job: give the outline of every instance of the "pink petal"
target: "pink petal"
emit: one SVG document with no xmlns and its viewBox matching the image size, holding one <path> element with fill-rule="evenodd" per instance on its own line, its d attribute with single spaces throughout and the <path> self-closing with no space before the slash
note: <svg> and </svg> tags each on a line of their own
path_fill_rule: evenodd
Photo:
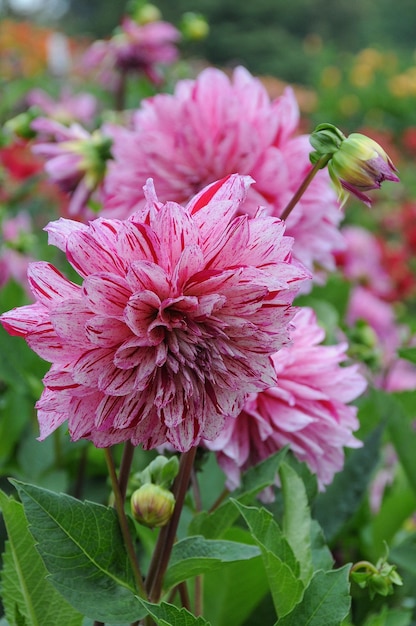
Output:
<svg viewBox="0 0 416 626">
<path fill-rule="evenodd" d="M 161 300 L 167 298 L 171 295 L 172 287 L 171 283 L 165 271 L 159 266 L 146 260 L 132 262 L 128 272 L 127 279 L 130 287 L 133 292 L 147 290 L 155 292 Z"/>
<path fill-rule="evenodd" d="M 84 301 L 92 311 L 98 314 L 105 314 L 109 316 L 122 317 L 126 305 L 131 295 L 131 291 L 125 278 L 112 273 L 100 272 L 86 277 L 83 284 L 83 291 Z"/>
<path fill-rule="evenodd" d="M 161 304 L 160 300 L 154 292 L 146 290 L 135 294 L 130 298 L 125 309 L 125 319 L 131 330 L 139 337 L 147 335 L 150 324 L 154 321 L 157 316 L 158 311 Z"/>
<path fill-rule="evenodd" d="M 105 348 L 114 347 L 122 343 L 131 336 L 131 331 L 125 323 L 114 318 L 111 318 L 98 315 L 94 316 L 86 323 L 85 328 L 87 339 L 93 344 L 99 347 Z"/>
<path fill-rule="evenodd" d="M 104 368 L 113 368 L 113 350 L 110 348 L 96 348 L 83 353 L 73 365 L 73 376 L 75 381 L 87 387 L 97 387 L 99 378 Z"/>
<path fill-rule="evenodd" d="M 60 218 L 59 220 L 51 222 L 43 229 L 48 232 L 48 243 L 57 247 L 65 252 L 68 238 L 73 232 L 80 231 L 88 231 L 88 226 L 79 222 L 63 218 Z"/>
<path fill-rule="evenodd" d="M 88 230 L 84 231 L 74 231 L 68 238 L 66 252 L 68 260 L 77 272 L 84 277 L 94 273 L 107 272 L 122 275 L 125 273 L 126 265 L 124 261 L 118 254 L 116 247 L 116 243 L 117 233 L 121 225 L 115 220 L 104 220 L 98 217 L 95 221 L 90 223 Z"/>
<path fill-rule="evenodd" d="M 11 335 L 24 337 L 35 330 L 39 324 L 43 324 L 49 320 L 49 312 L 47 308 L 39 303 L 34 303 L 36 304 L 27 305 L 13 309 L 5 313 L 0 316 L 0 321 L 7 332 Z"/>
<path fill-rule="evenodd" d="M 67 298 L 75 298 L 80 296 L 80 287 L 70 281 L 50 263 L 44 262 L 34 262 L 29 265 L 28 272 L 28 280 L 33 293 L 40 303 L 49 308 L 53 304 Z"/>
</svg>

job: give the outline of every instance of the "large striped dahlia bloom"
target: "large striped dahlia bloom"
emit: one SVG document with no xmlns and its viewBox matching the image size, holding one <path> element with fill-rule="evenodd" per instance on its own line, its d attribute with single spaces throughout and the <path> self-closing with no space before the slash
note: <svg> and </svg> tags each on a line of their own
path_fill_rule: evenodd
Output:
<svg viewBox="0 0 416 626">
<path fill-rule="evenodd" d="M 291 260 L 292 239 L 284 236 L 284 223 L 259 213 L 257 217 L 235 216 L 248 191 L 251 179 L 235 175 L 209 186 L 183 207 L 173 202 L 158 202 L 151 180 L 146 185 L 147 206 L 124 221 L 99 218 L 86 225 L 63 218 L 47 226 L 50 242 L 63 250 L 82 281 L 81 286 L 71 282 L 49 263 L 39 262 L 30 265 L 29 279 L 36 303 L 4 313 L 0 319 L 8 332 L 25 337 L 30 347 L 52 365 L 44 380 L 45 388 L 37 405 L 41 440 L 67 420 L 72 440 L 86 438 L 103 447 L 127 440 L 148 448 L 168 442 L 183 452 L 198 443 L 201 437 L 213 439 L 220 433 L 226 416 L 235 417 L 241 410 L 246 394 L 256 392 L 276 384 L 276 374 L 270 356 L 288 341 L 287 327 L 293 315 L 291 304 L 299 286 L 307 276 L 305 270 Z"/>
<path fill-rule="evenodd" d="M 211 449 L 217 451 L 218 462 L 226 474 L 228 487 L 232 489 L 239 484 L 241 471 L 257 463 L 287 445 L 299 460 L 305 462 L 316 476 L 321 489 L 332 481 L 334 474 L 342 469 L 344 461 L 344 447 L 359 447 L 362 443 L 354 437 L 353 432 L 359 427 L 355 407 L 348 404 L 359 396 L 366 388 L 366 381 L 359 372 L 357 365 L 341 366 L 342 361 L 346 359 L 346 344 L 320 345 L 325 337 L 324 330 L 318 326 L 313 309 L 305 308 L 298 311 L 293 319 L 292 344 L 283 348 L 273 356 L 274 369 L 278 377 L 278 385 L 259 393 L 250 395 L 246 401 L 243 411 L 235 420 L 229 420 L 217 440 L 204 443 Z"/>
<path fill-rule="evenodd" d="M 253 215 L 259 205 L 265 206 L 270 214 L 279 217 L 311 167 L 309 156 L 311 149 L 308 136 L 299 134 L 299 109 L 293 92 L 289 87 L 282 96 L 272 101 L 262 83 L 242 67 L 237 67 L 231 78 L 218 69 L 207 68 L 194 80 L 179 80 L 173 94 L 160 94 L 142 101 L 140 108 L 135 111 L 131 128 L 114 125 L 104 130 L 113 137 L 113 159 L 109 164 L 104 186 L 103 216 L 125 218 L 144 203 L 142 187 L 148 177 L 153 178 L 160 199 L 185 203 L 204 186 L 233 173 L 251 176 L 255 181 L 241 210 Z M 315 281 L 335 269 L 334 252 L 343 248 L 343 238 L 338 227 L 343 216 L 327 172 L 323 170 L 318 173 L 287 220 L 287 234 L 294 237 L 293 255 L 313 272 Z"/>
</svg>

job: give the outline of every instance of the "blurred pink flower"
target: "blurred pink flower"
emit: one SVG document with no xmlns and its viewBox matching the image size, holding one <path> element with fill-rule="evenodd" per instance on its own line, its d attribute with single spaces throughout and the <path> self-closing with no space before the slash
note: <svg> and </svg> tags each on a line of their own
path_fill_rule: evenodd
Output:
<svg viewBox="0 0 416 626">
<path fill-rule="evenodd" d="M 389 276 L 383 267 L 382 262 L 382 249 L 376 237 L 368 230 L 359 226 L 346 226 L 342 230 L 346 245 L 338 260 L 344 274 L 347 279 L 355 283 L 364 286 L 374 294 L 382 297 L 388 295 L 392 288 L 392 283 Z"/>
<path fill-rule="evenodd" d="M 126 17 L 123 20 L 119 31 L 108 41 L 99 40 L 93 43 L 84 55 L 83 62 L 84 69 L 98 69 L 103 82 L 109 87 L 113 87 L 116 80 L 114 69 L 124 72 L 132 70 L 142 72 L 155 84 L 160 84 L 163 77 L 158 67 L 159 64 L 170 65 L 178 59 L 178 50 L 176 45 L 180 39 L 180 33 L 172 24 L 162 21 L 156 21 L 141 25 Z"/>
<path fill-rule="evenodd" d="M 70 198 L 68 213 L 73 217 L 84 218 L 89 215 L 86 205 L 92 194 L 100 185 L 105 173 L 106 163 L 111 156 L 111 139 L 103 135 L 98 131 L 90 133 L 77 123 L 73 123 L 68 127 L 52 119 L 38 118 L 32 122 L 32 128 L 38 133 L 39 141 L 32 146 L 33 153 L 46 159 L 45 170 L 51 180 L 58 185 L 62 192 L 69 194 Z"/>
<path fill-rule="evenodd" d="M 47 116 L 63 124 L 70 124 L 74 122 L 78 122 L 87 125 L 92 122 L 97 111 L 97 100 L 92 94 L 86 93 L 73 94 L 67 89 L 63 89 L 58 100 L 53 99 L 50 95 L 40 88 L 32 89 L 27 95 L 26 100 L 29 106 L 36 106 Z"/>
<path fill-rule="evenodd" d="M 246 395 L 269 387 L 276 383 L 276 373 L 269 356 L 288 341 L 288 325 L 293 315 L 291 303 L 306 275 L 305 271 L 291 261 L 292 238 L 283 237 L 284 223 L 260 213 L 253 219 L 235 216 L 247 193 L 251 179 L 234 175 L 207 187 L 184 208 L 173 202 L 159 203 L 150 180 L 146 185 L 147 205 L 126 221 L 97 219 L 86 225 L 61 218 L 47 227 L 51 243 L 64 250 L 70 263 L 82 278 L 82 286 L 72 283 L 50 264 L 41 262 L 32 264 L 29 271 L 29 280 L 37 302 L 32 305 L 13 310 L 1 316 L 1 322 L 9 333 L 25 337 L 31 348 L 53 365 L 44 379 L 45 389 L 37 405 L 41 440 L 66 421 L 73 441 L 86 437 L 102 448 L 126 440 L 150 448 L 169 441 L 178 450 L 187 450 L 202 438 L 213 439 L 220 433 L 226 416 L 235 416 L 240 412 Z"/>
<path fill-rule="evenodd" d="M 396 351 L 400 343 L 400 331 L 396 319 L 395 312 L 393 306 L 376 295 L 368 288 L 360 286 L 354 286 L 351 292 L 346 319 L 348 325 L 353 325 L 356 321 L 361 320 L 366 321 L 376 334 L 379 344 L 381 352 L 382 361 L 385 366 L 391 362 L 392 358 L 395 358 Z"/>
<path fill-rule="evenodd" d="M 1 225 L 1 238 L 2 240 L 0 248 L 0 288 L 4 286 L 11 278 L 22 286 L 25 291 L 31 295 L 27 278 L 27 272 L 29 263 L 33 260 L 25 251 L 29 238 L 31 237 L 32 225 L 30 217 L 26 212 L 20 212 L 16 216 L 4 219 Z"/>
<path fill-rule="evenodd" d="M 339 364 L 346 359 L 347 344 L 319 345 L 326 338 L 323 329 L 318 326 L 315 314 L 310 308 L 299 309 L 293 320 L 292 343 L 272 356 L 278 383 L 266 390 L 250 396 L 237 419 L 228 419 L 224 430 L 214 442 L 205 442 L 208 448 L 216 451 L 219 463 L 227 477 L 227 486 L 232 489 L 239 485 L 241 471 L 257 463 L 288 444 L 297 459 L 305 462 L 316 476 L 321 490 L 332 481 L 334 474 L 342 469 L 344 461 L 343 447 L 358 447 L 362 445 L 352 434 L 358 427 L 356 407 L 346 404 L 357 398 L 366 388 L 366 382 L 355 365 L 345 366 Z"/>
<path fill-rule="evenodd" d="M 143 205 L 144 199 L 141 186 L 148 177 L 154 178 L 161 199 L 185 202 L 207 184 L 232 173 L 252 176 L 255 181 L 241 210 L 253 216 L 259 205 L 265 206 L 270 214 L 279 216 L 311 167 L 309 156 L 311 149 L 307 135 L 298 136 L 299 110 L 293 92 L 289 89 L 278 99 L 271 101 L 265 87 L 241 66 L 234 71 L 231 79 L 220 70 L 209 68 L 203 71 L 196 80 L 178 81 L 174 94 L 161 94 L 144 100 L 134 115 L 132 129 L 114 125 L 105 130 L 114 137 L 113 151 L 114 161 L 110 164 L 104 185 L 105 199 L 103 216 L 124 218 Z M 322 280 L 326 272 L 335 269 L 334 252 L 343 248 L 343 239 L 338 227 L 342 217 L 334 190 L 325 171 L 320 171 L 288 219 L 286 232 L 295 238 L 293 254 L 314 273 L 314 277 Z"/>
</svg>

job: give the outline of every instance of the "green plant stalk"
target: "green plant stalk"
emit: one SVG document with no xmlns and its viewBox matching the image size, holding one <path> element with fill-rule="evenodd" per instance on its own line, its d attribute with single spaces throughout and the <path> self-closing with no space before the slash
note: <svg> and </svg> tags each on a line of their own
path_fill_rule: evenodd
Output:
<svg viewBox="0 0 416 626">
<path fill-rule="evenodd" d="M 129 439 L 125 443 L 118 476 L 118 482 L 121 495 L 122 499 L 125 500 L 128 483 L 128 481 L 130 474 L 135 448 Z"/>
<path fill-rule="evenodd" d="M 182 454 L 180 461 L 178 474 L 175 480 L 172 491 L 175 498 L 175 506 L 172 517 L 167 525 L 161 529 L 153 555 L 146 581 L 146 588 L 151 602 L 158 602 L 161 594 L 164 575 L 166 571 L 175 539 L 179 521 L 190 479 L 197 448 L 193 447 L 189 451 Z"/>
<path fill-rule="evenodd" d="M 142 598 L 146 599 L 146 593 L 135 550 L 132 538 L 130 533 L 124 508 L 124 499 L 121 494 L 112 456 L 110 448 L 105 448 L 104 451 L 110 478 L 115 498 L 115 507 L 118 515 L 120 526 L 125 544 L 132 568 L 138 593 Z"/>
<path fill-rule="evenodd" d="M 323 169 L 329 161 L 332 155 L 325 155 L 321 157 L 309 171 L 305 178 L 292 198 L 289 202 L 280 216 L 280 220 L 286 220 L 293 209 L 299 201 L 308 187 L 311 182 L 319 170 Z"/>
</svg>

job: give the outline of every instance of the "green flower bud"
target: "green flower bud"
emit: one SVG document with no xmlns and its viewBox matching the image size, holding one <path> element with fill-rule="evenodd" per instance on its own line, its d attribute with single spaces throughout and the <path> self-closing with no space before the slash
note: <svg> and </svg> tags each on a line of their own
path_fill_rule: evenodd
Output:
<svg viewBox="0 0 416 626">
<path fill-rule="evenodd" d="M 194 41 L 198 41 L 203 39 L 207 37 L 209 33 L 209 25 L 205 18 L 202 14 L 190 12 L 187 12 L 183 14 L 180 26 L 181 31 L 185 39 Z"/>
<path fill-rule="evenodd" d="M 371 206 L 371 198 L 363 192 L 380 188 L 383 181 L 387 180 L 395 182 L 399 181 L 395 167 L 384 149 L 375 141 L 359 133 L 353 133 L 347 137 L 337 128 L 329 124 L 320 124 L 310 137 L 310 143 L 315 150 L 310 154 L 310 161 L 315 164 L 322 160 L 322 168 L 328 163 L 328 170 L 343 204 L 344 204 L 350 192 L 366 204 Z"/>
<path fill-rule="evenodd" d="M 131 508 L 134 518 L 140 523 L 151 528 L 158 528 L 166 525 L 172 516 L 175 504 L 175 500 L 173 494 L 169 491 L 157 485 L 147 483 L 135 491 L 131 497 Z"/>
<path fill-rule="evenodd" d="M 5 131 L 17 136 L 23 139 L 33 139 L 37 133 L 31 128 L 31 124 L 39 115 L 39 111 L 36 107 L 32 107 L 24 112 L 7 121 L 4 126 Z"/>
<path fill-rule="evenodd" d="M 153 483 L 166 488 L 171 485 L 178 472 L 179 466 L 179 461 L 177 456 L 173 456 L 169 458 L 159 455 L 151 461 L 147 467 L 134 475 L 133 480 L 134 485 L 138 487 L 147 483 Z"/>
<path fill-rule="evenodd" d="M 141 25 L 147 24 L 153 22 L 159 21 L 162 16 L 161 12 L 158 7 L 150 3 L 146 3 L 137 7 L 133 14 L 133 17 L 136 22 Z"/>
</svg>

